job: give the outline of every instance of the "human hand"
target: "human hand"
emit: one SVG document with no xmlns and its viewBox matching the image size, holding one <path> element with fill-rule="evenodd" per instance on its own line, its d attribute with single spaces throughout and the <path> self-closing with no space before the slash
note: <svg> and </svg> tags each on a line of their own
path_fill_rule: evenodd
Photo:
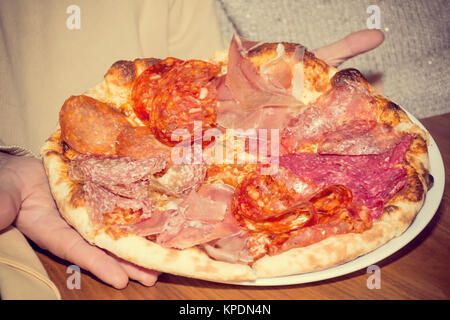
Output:
<svg viewBox="0 0 450 320">
<path fill-rule="evenodd" d="M 380 45 L 384 40 L 384 35 L 380 30 L 374 29 L 370 30 L 368 29 L 352 33 L 340 40 L 329 45 L 314 50 L 315 55 L 329 64 L 335 67 L 337 67 L 347 60 L 358 55 L 374 49 Z"/>
<path fill-rule="evenodd" d="M 103 281 L 118 289 L 125 288 L 128 283 L 129 279 L 134 279 L 147 286 L 152 286 L 156 282 L 159 272 L 142 268 L 108 254 L 104 251 L 87 243 L 84 239 L 61 218 L 51 194 L 44 168 L 39 159 L 12 156 L 0 152 L 0 212 L 0 231 L 14 222 L 15 226 L 24 234 L 42 248 L 65 260 L 69 261 L 90 272 Z"/>
<path fill-rule="evenodd" d="M 344 38 L 334 43 L 317 49 L 313 51 L 318 58 L 323 60 L 332 66 L 337 67 L 347 60 L 358 55 L 374 49 L 380 45 L 384 40 L 384 34 L 379 30 L 373 29 L 371 30 L 363 30 L 356 32 L 350 34 Z M 382 73 L 377 73 L 372 75 L 367 80 L 378 93 L 383 93 Z"/>
</svg>

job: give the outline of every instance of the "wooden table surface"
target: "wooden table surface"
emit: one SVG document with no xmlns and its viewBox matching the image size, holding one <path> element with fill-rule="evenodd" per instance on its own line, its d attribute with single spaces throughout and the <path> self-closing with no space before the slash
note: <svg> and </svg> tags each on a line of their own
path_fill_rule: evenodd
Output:
<svg viewBox="0 0 450 320">
<path fill-rule="evenodd" d="M 286 286 L 276 286 L 258 287 L 227 285 L 165 274 L 161 275 L 156 285 L 149 288 L 132 281 L 124 290 L 117 290 L 101 282 L 90 274 L 82 271 L 80 289 L 69 290 L 66 286 L 68 275 L 66 271 L 69 264 L 39 249 L 35 249 L 51 278 L 59 289 L 63 299 L 193 299 L 220 300 L 249 299 L 253 300 L 330 299 L 450 299 L 450 185 L 450 113 L 421 120 L 436 141 L 444 160 L 446 181 L 443 199 L 433 219 L 423 231 L 412 241 L 400 250 L 382 261 L 375 263 L 380 267 L 381 289 L 368 289 L 367 280 L 373 274 L 367 273 L 365 269 L 332 279 L 311 283 Z"/>
</svg>

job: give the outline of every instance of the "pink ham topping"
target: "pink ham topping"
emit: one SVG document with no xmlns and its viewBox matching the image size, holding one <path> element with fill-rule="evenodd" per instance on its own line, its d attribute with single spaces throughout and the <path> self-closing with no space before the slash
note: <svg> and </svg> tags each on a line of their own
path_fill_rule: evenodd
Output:
<svg viewBox="0 0 450 320">
<path fill-rule="evenodd" d="M 227 74 L 217 81 L 218 97 L 219 104 L 217 118 L 218 124 L 227 128 L 238 128 L 242 129 L 257 128 L 261 122 L 270 123 L 268 117 L 278 117 L 286 112 L 281 110 L 275 116 L 273 112 L 265 113 L 263 108 L 272 107 L 290 107 L 303 105 L 300 101 L 295 98 L 291 91 L 292 69 L 283 55 L 274 59 L 258 69 L 252 63 L 247 55 L 249 49 L 257 47 L 257 43 L 246 40 L 234 35 L 229 50 Z M 298 45 L 291 61 L 302 61 L 304 48 Z"/>
<path fill-rule="evenodd" d="M 178 209 L 173 211 L 167 221 L 163 230 L 157 237 L 156 242 L 166 247 L 170 247 L 182 249 L 190 247 L 234 234 L 239 232 L 240 228 L 231 213 L 231 201 L 234 190 L 226 185 L 216 184 L 204 184 L 197 192 L 193 191 L 189 195 L 179 206 Z"/>
<path fill-rule="evenodd" d="M 353 78 L 360 76 L 359 72 L 349 69 L 338 72 L 333 79 L 334 84 L 333 88 L 319 97 L 315 103 L 307 108 L 290 121 L 286 127 L 281 131 L 281 144 L 291 153 L 298 151 L 304 145 L 318 142 L 323 138 L 325 134 L 338 130 L 343 125 L 348 124 L 351 126 L 354 121 L 376 121 L 376 100 L 367 88 Z"/>
<path fill-rule="evenodd" d="M 318 146 L 318 154 L 359 155 L 380 154 L 385 153 L 391 150 L 401 141 L 401 135 L 393 131 L 392 127 L 372 121 L 358 120 L 345 123 L 335 131 L 329 132 L 324 135 Z"/>
<path fill-rule="evenodd" d="M 133 233 L 142 236 L 149 236 L 161 233 L 169 217 L 166 211 L 160 211 L 154 210 L 150 216 L 143 216 L 137 221 L 131 225 L 124 227 Z"/>
<path fill-rule="evenodd" d="M 249 232 L 242 231 L 219 239 L 213 240 L 203 245 L 204 250 L 208 253 L 208 255 L 217 260 L 224 261 L 232 263 L 251 263 L 254 259 L 251 254 L 248 241 L 249 239 Z"/>
<path fill-rule="evenodd" d="M 254 42 L 243 41 L 240 37 L 234 36 L 229 49 L 228 68 L 225 83 L 230 90 L 235 100 L 239 101 L 241 108 L 251 110 L 266 106 L 280 106 L 297 105 L 302 104 L 291 94 L 290 94 L 283 84 L 287 77 L 289 83 L 292 76 L 290 68 L 286 68 L 285 64 L 280 63 L 278 64 L 273 63 L 272 67 L 267 69 L 267 77 L 263 76 L 247 57 L 247 53 L 250 48 L 255 46 Z M 269 76 L 274 73 L 274 77 Z M 275 67 L 278 66 L 283 69 Z"/>
</svg>

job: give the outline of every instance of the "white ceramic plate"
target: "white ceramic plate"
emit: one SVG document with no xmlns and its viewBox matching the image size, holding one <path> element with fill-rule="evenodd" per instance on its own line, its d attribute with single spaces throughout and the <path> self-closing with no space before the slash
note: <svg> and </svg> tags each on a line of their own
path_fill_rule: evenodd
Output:
<svg viewBox="0 0 450 320">
<path fill-rule="evenodd" d="M 429 155 L 430 163 L 430 172 L 434 179 L 434 185 L 428 192 L 423 206 L 410 226 L 402 235 L 391 240 L 382 246 L 373 251 L 358 258 L 341 265 L 319 271 L 288 276 L 259 279 L 252 281 L 234 282 L 232 284 L 254 286 L 274 286 L 298 284 L 318 281 L 333 278 L 354 272 L 363 269 L 380 261 L 398 251 L 414 239 L 427 225 L 430 222 L 438 208 L 442 198 L 445 184 L 445 174 L 443 160 L 440 152 L 434 140 L 430 135 Z M 425 127 L 414 117 L 406 111 L 405 111 L 413 122 L 417 124 L 423 129 L 427 131 Z"/>
</svg>

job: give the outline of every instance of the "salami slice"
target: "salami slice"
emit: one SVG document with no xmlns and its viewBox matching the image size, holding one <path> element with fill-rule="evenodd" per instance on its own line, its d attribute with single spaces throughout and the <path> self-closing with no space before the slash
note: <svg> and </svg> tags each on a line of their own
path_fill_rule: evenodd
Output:
<svg viewBox="0 0 450 320">
<path fill-rule="evenodd" d="M 233 211 L 238 215 L 256 221 L 262 221 L 270 218 L 274 218 L 280 216 L 282 212 L 290 208 L 292 200 L 286 188 L 282 185 L 278 183 L 270 176 L 266 176 L 253 172 L 246 176 L 244 180 L 238 187 L 235 193 L 233 204 Z"/>
<path fill-rule="evenodd" d="M 149 196 L 148 179 L 155 173 L 161 171 L 165 166 L 165 161 L 163 157 L 159 157 L 148 159 L 136 160 L 126 157 L 98 155 L 79 155 L 70 163 L 69 170 L 69 175 L 72 180 L 82 183 L 90 213 L 93 219 L 97 223 L 106 222 L 116 224 L 128 224 L 136 220 L 142 215 L 151 215 L 153 208 L 153 200 Z"/>
<path fill-rule="evenodd" d="M 152 199 L 147 197 L 138 199 L 125 197 L 114 193 L 99 184 L 90 181 L 86 181 L 83 186 L 83 190 L 86 195 L 86 199 L 90 214 L 94 222 L 99 223 L 103 223 L 103 215 L 107 214 L 106 220 L 111 220 L 115 214 L 116 215 L 116 219 L 130 222 L 135 220 L 132 216 L 138 217 L 142 215 L 151 215 L 153 208 L 153 203 Z M 126 215 L 130 219 L 124 219 Z"/>
<path fill-rule="evenodd" d="M 176 65 L 184 61 L 176 58 L 169 57 L 147 68 L 136 80 L 133 86 L 131 96 L 133 103 L 133 108 L 135 113 L 139 119 L 148 124 L 150 116 L 152 110 L 153 100 L 161 79 L 166 73 Z"/>
<path fill-rule="evenodd" d="M 166 145 L 173 146 L 179 142 L 179 137 L 186 139 L 188 135 L 194 141 L 194 131 L 196 123 L 201 127 L 199 132 L 203 136 L 203 132 L 216 126 L 216 118 L 217 91 L 215 85 L 210 81 L 216 77 L 220 70 L 220 66 L 203 61 L 197 60 L 189 60 L 175 66 L 160 80 L 158 90 L 153 101 L 153 106 L 150 119 L 153 131 L 157 139 Z"/>
<path fill-rule="evenodd" d="M 311 203 L 303 202 L 297 204 L 293 195 L 284 185 L 270 176 L 258 174 L 257 172 L 253 172 L 246 177 L 236 190 L 232 202 L 232 211 L 236 219 L 245 229 L 259 232 L 268 231 L 273 234 L 283 233 L 300 228 L 308 223 L 314 216 L 315 210 Z"/>
<path fill-rule="evenodd" d="M 353 156 L 347 155 L 322 155 L 311 153 L 304 153 L 292 154 L 280 157 L 280 165 L 290 170 L 298 176 L 312 180 L 316 185 L 322 188 L 334 184 L 342 184 L 349 188 L 352 192 L 354 196 L 354 202 L 359 203 L 372 210 L 373 217 L 376 218 L 381 214 L 385 203 L 406 184 L 406 170 L 402 167 L 397 165 L 402 163 L 407 149 L 411 143 L 413 135 L 405 135 L 400 142 L 391 151 L 382 154 Z"/>
<path fill-rule="evenodd" d="M 92 181 L 103 186 L 121 185 L 126 186 L 142 180 L 148 179 L 154 174 L 159 172 L 165 168 L 166 164 L 164 157 L 160 157 L 138 160 L 134 160 L 128 157 L 112 156 L 79 155 L 70 164 L 69 172 L 72 179 L 79 182 Z"/>
</svg>

